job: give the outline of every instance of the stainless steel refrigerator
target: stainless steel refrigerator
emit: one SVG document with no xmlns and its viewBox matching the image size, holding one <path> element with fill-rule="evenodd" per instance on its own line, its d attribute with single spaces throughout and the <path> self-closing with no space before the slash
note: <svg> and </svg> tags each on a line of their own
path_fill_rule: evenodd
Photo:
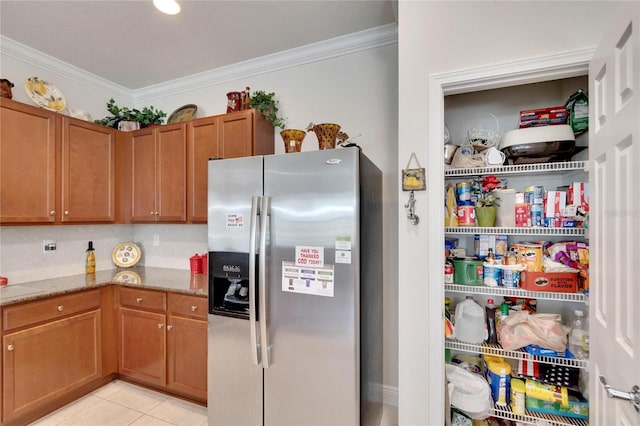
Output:
<svg viewBox="0 0 640 426">
<path fill-rule="evenodd" d="M 382 381 L 382 234 L 381 171 L 356 147 L 209 161 L 208 204 L 209 288 L 208 341 L 208 403 L 209 425 L 278 425 L 347 425 L 370 424 L 379 421 Z"/>
</svg>

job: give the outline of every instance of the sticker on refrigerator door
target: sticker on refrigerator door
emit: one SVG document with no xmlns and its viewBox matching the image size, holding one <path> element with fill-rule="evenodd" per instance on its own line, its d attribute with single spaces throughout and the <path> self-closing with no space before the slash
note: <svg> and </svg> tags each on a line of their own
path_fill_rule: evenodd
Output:
<svg viewBox="0 0 640 426">
<path fill-rule="evenodd" d="M 323 267 L 324 263 L 324 247 L 306 246 L 296 246 L 295 260 L 296 258 L 295 265 L 300 266 Z"/>
<path fill-rule="evenodd" d="M 342 237 L 336 237 L 335 246 L 335 263 L 351 264 L 352 237 L 348 236 L 344 236 Z"/>
<path fill-rule="evenodd" d="M 282 261 L 282 291 L 328 297 L 334 297 L 334 269 L 333 265 L 326 265 L 321 268 L 316 268 L 296 265 L 293 261 Z"/>
<path fill-rule="evenodd" d="M 236 213 L 227 213 L 226 218 L 226 227 L 229 228 L 241 228 L 244 226 L 243 215 L 244 214 Z"/>
</svg>

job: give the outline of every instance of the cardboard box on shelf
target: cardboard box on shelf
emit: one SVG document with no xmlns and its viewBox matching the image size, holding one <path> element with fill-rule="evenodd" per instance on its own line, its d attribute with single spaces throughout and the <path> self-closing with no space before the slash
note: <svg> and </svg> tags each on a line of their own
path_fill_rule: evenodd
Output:
<svg viewBox="0 0 640 426">
<path fill-rule="evenodd" d="M 497 209 L 495 225 L 497 227 L 516 227 L 515 217 L 516 191 L 512 189 L 495 190 L 496 195 L 500 198 L 500 205 Z"/>
<path fill-rule="evenodd" d="M 521 276 L 520 287 L 525 290 L 532 291 L 552 292 L 571 293 L 577 293 L 577 272 L 540 272 L 522 271 Z"/>
<path fill-rule="evenodd" d="M 488 253 L 488 249 L 491 248 L 496 258 L 500 258 L 506 254 L 508 245 L 508 235 L 475 234 L 474 241 L 475 255 L 481 258 L 485 258 Z"/>
</svg>

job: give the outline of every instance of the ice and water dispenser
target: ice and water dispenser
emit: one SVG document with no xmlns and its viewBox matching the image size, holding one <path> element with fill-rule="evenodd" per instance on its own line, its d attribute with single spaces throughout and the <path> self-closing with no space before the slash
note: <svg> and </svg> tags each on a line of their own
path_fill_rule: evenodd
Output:
<svg viewBox="0 0 640 426">
<path fill-rule="evenodd" d="M 226 316 L 249 319 L 249 254 L 245 253 L 221 252 L 209 252 L 209 314 Z"/>
</svg>

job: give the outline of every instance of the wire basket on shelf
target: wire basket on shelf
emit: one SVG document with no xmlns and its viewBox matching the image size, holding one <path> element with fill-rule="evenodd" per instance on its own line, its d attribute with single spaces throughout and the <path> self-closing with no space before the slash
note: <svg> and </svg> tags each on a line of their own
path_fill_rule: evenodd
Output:
<svg viewBox="0 0 640 426">
<path fill-rule="evenodd" d="M 474 147 L 476 151 L 480 152 L 492 147 L 498 148 L 500 144 L 501 138 L 499 131 L 499 122 L 496 116 L 490 113 L 479 113 L 470 124 L 465 139 L 465 144 L 468 144 Z"/>
</svg>

